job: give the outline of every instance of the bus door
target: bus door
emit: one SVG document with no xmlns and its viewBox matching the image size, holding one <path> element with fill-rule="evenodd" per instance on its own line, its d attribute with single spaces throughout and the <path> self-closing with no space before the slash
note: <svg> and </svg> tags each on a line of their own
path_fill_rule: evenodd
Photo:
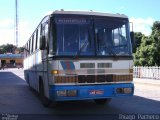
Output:
<svg viewBox="0 0 160 120">
<path fill-rule="evenodd" d="M 45 91 L 45 95 L 49 96 L 48 95 L 50 94 L 46 91 L 48 91 L 48 29 L 49 29 L 48 25 L 48 21 L 44 23 L 43 22 L 42 29 L 42 36 L 46 37 L 45 38 L 45 48 L 46 49 L 42 50 L 42 57 L 43 71 L 43 83 Z"/>
</svg>

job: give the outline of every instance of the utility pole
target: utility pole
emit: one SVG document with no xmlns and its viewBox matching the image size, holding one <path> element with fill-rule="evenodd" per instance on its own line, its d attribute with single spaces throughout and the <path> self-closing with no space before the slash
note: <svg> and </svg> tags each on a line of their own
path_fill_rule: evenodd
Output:
<svg viewBox="0 0 160 120">
<path fill-rule="evenodd" d="M 15 33 L 16 45 L 18 48 L 18 4 L 17 0 L 15 0 Z"/>
</svg>

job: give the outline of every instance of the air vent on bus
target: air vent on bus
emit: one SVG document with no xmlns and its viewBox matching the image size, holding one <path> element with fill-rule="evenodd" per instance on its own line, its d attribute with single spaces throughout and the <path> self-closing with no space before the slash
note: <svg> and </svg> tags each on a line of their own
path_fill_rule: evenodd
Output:
<svg viewBox="0 0 160 120">
<path fill-rule="evenodd" d="M 112 68 L 112 63 L 98 63 L 98 68 Z"/>
<path fill-rule="evenodd" d="M 95 68 L 95 63 L 80 63 L 80 68 Z"/>
</svg>

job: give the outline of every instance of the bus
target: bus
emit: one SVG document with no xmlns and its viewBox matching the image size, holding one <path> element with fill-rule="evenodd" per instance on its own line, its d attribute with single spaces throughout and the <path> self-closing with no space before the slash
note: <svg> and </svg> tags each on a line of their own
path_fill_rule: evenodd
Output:
<svg viewBox="0 0 160 120">
<path fill-rule="evenodd" d="M 0 71 L 2 68 L 2 64 L 0 59 Z"/>
<path fill-rule="evenodd" d="M 133 75 L 133 67 L 132 46 L 134 35 L 132 31 L 130 33 L 130 24 L 127 16 L 122 14 L 117 14 L 105 13 L 89 11 L 71 11 L 57 10 L 50 14 L 44 17 L 35 30 L 25 45 L 24 56 L 24 71 L 25 79 L 29 86 L 30 87 L 39 93 L 42 104 L 47 107 L 51 104 L 63 101 L 90 100 L 94 100 L 98 104 L 104 104 L 109 102 L 113 98 L 123 96 L 133 96 L 134 92 Z"/>
</svg>

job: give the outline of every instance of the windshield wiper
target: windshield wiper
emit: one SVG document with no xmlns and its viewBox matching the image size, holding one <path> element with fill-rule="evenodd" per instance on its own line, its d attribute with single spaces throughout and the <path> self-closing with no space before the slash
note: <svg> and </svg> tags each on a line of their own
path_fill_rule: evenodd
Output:
<svg viewBox="0 0 160 120">
<path fill-rule="evenodd" d="M 87 45 L 88 43 L 88 38 L 77 52 L 76 55 L 72 58 L 76 59 L 74 58 L 78 58 L 78 57 L 82 51 Z"/>
<path fill-rule="evenodd" d="M 75 56 L 73 57 L 74 59 L 77 58 L 78 58 L 78 57 L 82 51 L 88 44 L 89 41 L 89 45 L 91 43 L 91 39 L 90 30 L 88 28 L 88 39 L 85 40 L 84 43 L 77 52 Z"/>
</svg>

